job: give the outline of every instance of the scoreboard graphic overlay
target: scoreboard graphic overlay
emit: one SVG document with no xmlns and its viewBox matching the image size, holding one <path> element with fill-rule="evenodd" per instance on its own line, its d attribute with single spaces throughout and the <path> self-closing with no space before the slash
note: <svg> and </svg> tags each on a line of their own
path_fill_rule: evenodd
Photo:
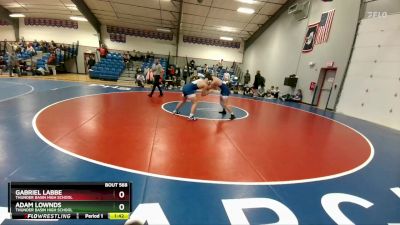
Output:
<svg viewBox="0 0 400 225">
<path fill-rule="evenodd" d="M 127 219 L 131 210 L 131 184 L 127 182 L 84 183 L 33 183 L 15 182 L 9 184 L 9 210 L 13 219 L 120 219 Z"/>
</svg>

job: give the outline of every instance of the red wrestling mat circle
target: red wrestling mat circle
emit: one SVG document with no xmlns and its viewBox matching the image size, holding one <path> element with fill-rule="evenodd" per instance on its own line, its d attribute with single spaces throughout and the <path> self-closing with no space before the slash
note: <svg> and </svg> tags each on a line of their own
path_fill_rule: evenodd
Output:
<svg viewBox="0 0 400 225">
<path fill-rule="evenodd" d="M 243 120 L 231 121 L 192 121 L 167 113 L 160 108 L 163 103 L 180 99 L 180 93 L 167 93 L 161 98 L 157 96 L 150 98 L 143 92 L 126 92 L 81 97 L 64 101 L 51 105 L 37 114 L 33 123 L 36 131 L 42 139 L 54 147 L 71 155 L 106 166 L 149 175 L 184 180 L 192 180 L 208 182 L 235 182 L 281 184 L 322 180 L 345 175 L 356 171 L 366 165 L 373 158 L 373 149 L 368 140 L 354 130 L 342 124 L 320 116 L 299 110 L 274 104 L 239 98 L 230 98 L 230 103 L 249 112 L 249 117 Z M 200 101 L 218 102 L 218 96 L 207 96 Z"/>
</svg>

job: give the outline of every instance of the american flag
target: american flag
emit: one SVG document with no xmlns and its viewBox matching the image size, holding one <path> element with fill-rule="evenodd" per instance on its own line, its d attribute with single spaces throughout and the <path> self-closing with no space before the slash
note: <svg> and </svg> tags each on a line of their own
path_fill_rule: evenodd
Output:
<svg viewBox="0 0 400 225">
<path fill-rule="evenodd" d="M 327 42 L 329 35 L 333 19 L 335 11 L 335 9 L 332 9 L 332 10 L 325 12 L 322 14 L 317 35 L 315 41 L 315 45 Z"/>
</svg>

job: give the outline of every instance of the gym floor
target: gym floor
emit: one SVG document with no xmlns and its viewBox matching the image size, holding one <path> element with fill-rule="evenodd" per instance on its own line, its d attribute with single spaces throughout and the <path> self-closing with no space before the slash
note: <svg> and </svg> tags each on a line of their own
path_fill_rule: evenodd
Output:
<svg viewBox="0 0 400 225">
<path fill-rule="evenodd" d="M 133 183 L 133 204 L 134 215 L 144 218 L 151 224 L 264 224 L 272 223 L 289 224 L 331 224 L 335 223 L 360 224 L 400 224 L 400 132 L 376 124 L 328 111 L 323 111 L 304 104 L 249 98 L 234 94 L 229 100 L 238 119 L 231 121 L 219 113 L 219 95 L 211 95 L 201 98 L 197 113 L 199 120 L 190 122 L 186 117 L 191 103 L 186 103 L 179 117 L 171 113 L 181 96 L 180 91 L 167 91 L 163 97 L 155 95 L 151 98 L 147 97 L 148 90 L 114 83 L 94 83 L 90 80 L 70 78 L 78 75 L 65 77 L 70 82 L 36 78 L 0 78 L 0 85 L 0 197 L 0 224 L 124 224 L 124 221 L 15 221 L 6 218 L 7 196 L 7 183 L 13 181 L 128 181 Z"/>
</svg>

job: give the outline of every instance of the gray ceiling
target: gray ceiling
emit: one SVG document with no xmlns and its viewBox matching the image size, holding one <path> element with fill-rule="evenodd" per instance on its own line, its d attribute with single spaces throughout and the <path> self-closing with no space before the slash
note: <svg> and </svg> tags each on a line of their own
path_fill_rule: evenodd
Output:
<svg viewBox="0 0 400 225">
<path fill-rule="evenodd" d="M 246 40 L 280 8 L 288 0 L 257 0 L 249 4 L 242 0 L 205 0 L 200 4 L 195 0 L 183 0 L 182 13 L 182 20 L 180 32 L 186 35 L 201 36 L 213 38 L 218 38 L 222 36 L 232 37 L 236 40 Z M 180 0 L 83 0 L 92 12 L 102 24 L 150 30 L 155 30 L 158 28 L 169 28 L 175 33 L 177 32 L 180 9 Z M 81 14 L 70 0 L 0 0 L 0 5 L 14 13 L 22 13 L 29 17 L 35 17 L 63 19 L 68 19 L 71 15 L 78 16 Z M 251 8 L 255 10 L 255 14 L 245 14 L 237 12 L 238 7 Z"/>
</svg>

